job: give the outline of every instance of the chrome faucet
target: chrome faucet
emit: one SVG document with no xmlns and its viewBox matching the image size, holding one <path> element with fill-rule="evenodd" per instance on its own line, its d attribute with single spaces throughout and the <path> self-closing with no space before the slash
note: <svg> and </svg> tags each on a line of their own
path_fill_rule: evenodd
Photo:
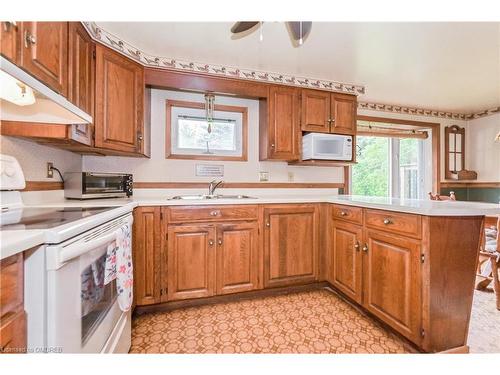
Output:
<svg viewBox="0 0 500 375">
<path fill-rule="evenodd" d="M 208 194 L 209 196 L 213 196 L 215 191 L 223 182 L 222 180 L 218 181 L 216 180 L 214 180 L 210 182 L 208 188 Z"/>
</svg>

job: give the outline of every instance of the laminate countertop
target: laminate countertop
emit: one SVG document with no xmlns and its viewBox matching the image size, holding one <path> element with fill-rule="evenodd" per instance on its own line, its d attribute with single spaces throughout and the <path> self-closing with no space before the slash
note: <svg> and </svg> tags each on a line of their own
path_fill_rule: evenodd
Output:
<svg viewBox="0 0 500 375">
<path fill-rule="evenodd" d="M 128 199 L 99 199 L 82 201 L 76 200 L 65 200 L 64 198 L 52 199 L 29 203 L 28 207 L 114 207 L 118 210 L 126 207 L 132 209 L 138 206 L 177 206 L 255 204 L 320 203 L 329 203 L 416 214 L 428 216 L 489 216 L 500 215 L 500 204 L 454 201 L 438 201 L 346 195 L 322 194 L 260 194 L 249 192 L 244 192 L 254 198 L 246 199 L 220 199 L 198 200 L 175 200 L 169 199 L 174 195 L 167 191 L 162 193 L 138 195 Z M 47 243 L 45 230 L 0 230 L 0 259 L 42 244 Z M 230 194 L 221 190 L 219 194 Z M 177 190 L 176 194 L 190 194 L 192 193 L 181 193 Z M 74 225 L 80 225 L 77 220 Z"/>
</svg>

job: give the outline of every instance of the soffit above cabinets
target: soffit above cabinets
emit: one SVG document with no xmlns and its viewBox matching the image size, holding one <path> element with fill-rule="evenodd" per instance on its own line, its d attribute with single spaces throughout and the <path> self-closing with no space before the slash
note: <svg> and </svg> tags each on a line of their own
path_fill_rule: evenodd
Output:
<svg viewBox="0 0 500 375">
<path fill-rule="evenodd" d="M 366 92 L 360 99 L 367 102 L 388 103 L 459 113 L 473 113 L 500 106 L 500 85 L 499 58 L 500 42 L 499 23 L 452 22 L 416 23 L 339 23 L 314 22 L 306 43 L 299 47 L 290 46 L 286 29 L 279 22 L 265 22 L 263 29 L 263 41 L 259 42 L 259 33 L 253 33 L 243 38 L 232 37 L 230 31 L 232 23 L 208 22 L 97 22 L 104 34 L 109 33 L 117 37 L 116 43 L 124 42 L 136 48 L 135 52 L 148 53 L 148 57 L 170 58 L 209 64 L 230 64 L 231 66 L 305 77 L 315 77 L 320 80 L 332 80 L 366 85 Z"/>
</svg>

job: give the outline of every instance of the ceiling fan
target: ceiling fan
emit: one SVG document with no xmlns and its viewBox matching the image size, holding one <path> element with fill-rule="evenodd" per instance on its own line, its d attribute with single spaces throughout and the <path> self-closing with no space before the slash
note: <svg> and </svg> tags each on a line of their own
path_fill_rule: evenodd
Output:
<svg viewBox="0 0 500 375">
<path fill-rule="evenodd" d="M 289 30 L 291 38 L 300 45 L 302 45 L 304 40 L 309 34 L 311 30 L 312 26 L 312 22 L 304 21 L 289 21 L 285 23 Z M 242 33 L 251 29 L 256 25 L 260 25 L 262 31 L 262 21 L 243 21 L 241 22 L 236 22 L 231 28 L 231 33 L 236 34 Z M 262 33 L 261 35 L 261 41 L 262 39 Z"/>
</svg>

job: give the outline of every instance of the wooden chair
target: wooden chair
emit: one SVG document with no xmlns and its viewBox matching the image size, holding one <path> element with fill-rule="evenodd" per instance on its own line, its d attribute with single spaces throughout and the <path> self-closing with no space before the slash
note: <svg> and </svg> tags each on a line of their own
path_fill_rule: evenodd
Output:
<svg viewBox="0 0 500 375">
<path fill-rule="evenodd" d="M 456 201 L 456 197 L 454 192 L 452 191 L 451 191 L 449 196 L 444 195 L 434 194 L 431 192 L 428 193 L 430 200 L 438 200 L 436 201 L 449 200 Z"/>
<path fill-rule="evenodd" d="M 485 231 L 482 239 L 477 272 L 478 279 L 480 280 L 476 285 L 476 290 L 484 290 L 493 281 L 493 288 L 496 295 L 496 306 L 499 311 L 500 309 L 500 274 L 499 276 L 500 268 L 500 217 L 490 218 L 492 217 L 487 217 L 485 221 Z M 496 244 L 494 239 L 487 239 L 486 231 L 493 231 L 496 225 Z"/>
</svg>

